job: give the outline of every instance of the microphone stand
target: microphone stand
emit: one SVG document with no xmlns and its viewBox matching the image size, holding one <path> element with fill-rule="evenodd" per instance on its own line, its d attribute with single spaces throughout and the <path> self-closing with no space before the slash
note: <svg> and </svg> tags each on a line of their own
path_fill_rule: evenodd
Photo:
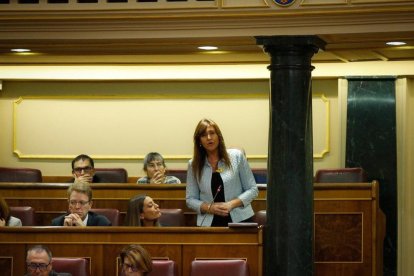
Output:
<svg viewBox="0 0 414 276">
<path fill-rule="evenodd" d="M 210 202 L 207 210 L 200 225 L 201 228 L 203 224 L 203 223 L 209 212 L 211 208 L 211 207 L 215 200 L 218 194 L 221 190 L 222 185 L 220 185 L 217 189 L 212 201 Z"/>
</svg>

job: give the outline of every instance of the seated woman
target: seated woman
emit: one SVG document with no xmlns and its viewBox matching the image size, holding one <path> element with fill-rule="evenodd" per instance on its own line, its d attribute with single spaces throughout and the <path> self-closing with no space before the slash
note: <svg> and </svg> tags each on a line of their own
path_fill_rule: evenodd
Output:
<svg viewBox="0 0 414 276">
<path fill-rule="evenodd" d="M 1 197 L 0 198 L 0 227 L 5 226 L 22 226 L 22 224 L 21 220 L 17 218 L 10 215 L 10 209 L 5 200 Z"/>
<path fill-rule="evenodd" d="M 156 152 L 149 152 L 144 159 L 144 165 L 143 170 L 146 172 L 147 176 L 138 179 L 137 183 L 142 184 L 180 184 L 181 182 L 177 177 L 171 176 L 166 176 L 166 167 L 163 156 Z"/>
<path fill-rule="evenodd" d="M 144 195 L 139 195 L 130 199 L 125 219 L 125 226 L 160 226 L 158 219 L 160 218 L 161 214 L 159 207 L 153 200 L 151 197 Z"/>
<path fill-rule="evenodd" d="M 147 251 L 143 247 L 139 245 L 130 245 L 124 248 L 123 248 L 120 254 L 120 257 L 122 269 L 122 275 L 129 276 L 139 276 L 148 275 L 148 273 L 152 271 L 152 262 L 151 257 Z"/>
</svg>

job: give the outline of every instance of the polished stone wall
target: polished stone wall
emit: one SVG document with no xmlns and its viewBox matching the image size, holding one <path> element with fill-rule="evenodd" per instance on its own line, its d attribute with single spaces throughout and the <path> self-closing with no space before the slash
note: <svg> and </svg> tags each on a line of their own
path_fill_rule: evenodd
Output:
<svg viewBox="0 0 414 276">
<path fill-rule="evenodd" d="M 384 243 L 384 276 L 397 275 L 397 258 L 396 254 L 397 248 L 397 158 L 396 152 L 397 148 L 396 139 L 396 111 L 395 88 L 395 78 L 391 77 L 357 77 L 348 79 L 347 124 L 346 147 L 346 167 L 363 167 L 367 172 L 369 180 L 378 180 L 380 184 L 380 206 L 387 218 L 386 231 L 386 237 Z"/>
</svg>

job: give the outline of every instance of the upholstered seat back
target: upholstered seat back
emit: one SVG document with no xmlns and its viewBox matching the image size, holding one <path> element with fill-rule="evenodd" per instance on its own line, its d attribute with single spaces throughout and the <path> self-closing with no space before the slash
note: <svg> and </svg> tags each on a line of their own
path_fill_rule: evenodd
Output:
<svg viewBox="0 0 414 276">
<path fill-rule="evenodd" d="M 167 169 L 166 175 L 170 176 L 174 176 L 180 179 L 181 183 L 186 183 L 187 174 L 187 170 L 179 169 L 172 169 L 174 170 Z"/>
<path fill-rule="evenodd" d="M 185 221 L 184 214 L 182 209 L 160 209 L 161 213 L 161 217 L 160 217 L 159 221 L 162 226 L 185 226 Z"/>
<path fill-rule="evenodd" d="M 267 184 L 267 169 L 252 169 L 252 172 L 255 179 L 256 183 L 261 184 Z"/>
<path fill-rule="evenodd" d="M 37 169 L 25 168 L 14 168 L 0 167 L 0 182 L 34 182 L 32 183 L 39 182 L 37 183 L 42 182 L 42 175 L 41 171 Z"/>
<path fill-rule="evenodd" d="M 66 273 L 70 273 L 74 276 L 90 276 L 90 269 L 89 260 L 86 258 L 79 258 L 53 257 L 52 260 L 52 265 L 53 269 L 57 272 Z"/>
<path fill-rule="evenodd" d="M 267 218 L 266 215 L 267 215 L 266 210 L 260 210 L 256 212 L 253 218 L 253 222 L 259 223 L 257 224 L 259 225 L 266 225 Z"/>
<path fill-rule="evenodd" d="M 361 168 L 340 168 L 338 169 L 321 169 L 316 172 L 315 177 L 315 183 L 350 183 L 367 182 L 367 175 L 365 171 Z"/>
<path fill-rule="evenodd" d="M 104 208 L 92 208 L 91 211 L 100 215 L 102 215 L 106 217 L 111 221 L 113 227 L 114 226 L 119 226 L 120 218 L 120 213 L 118 209 Z"/>
<path fill-rule="evenodd" d="M 122 168 L 95 168 L 95 178 L 98 184 L 99 183 L 127 183 L 128 181 L 128 175 L 126 170 Z"/>
<path fill-rule="evenodd" d="M 20 219 L 22 223 L 22 226 L 34 226 L 36 225 L 35 220 L 35 212 L 33 207 L 27 206 L 10 206 L 10 213 L 11 215 Z"/>
<path fill-rule="evenodd" d="M 152 271 L 147 275 L 152 276 L 175 276 L 176 274 L 176 266 L 174 261 L 170 260 L 159 260 L 153 259 L 152 262 L 153 267 Z"/>
<path fill-rule="evenodd" d="M 220 275 L 227 276 L 249 276 L 249 271 L 248 266 L 246 260 L 240 259 L 210 259 L 206 260 L 202 259 L 197 259 L 192 261 L 191 270 L 191 276 L 216 276 Z"/>
</svg>

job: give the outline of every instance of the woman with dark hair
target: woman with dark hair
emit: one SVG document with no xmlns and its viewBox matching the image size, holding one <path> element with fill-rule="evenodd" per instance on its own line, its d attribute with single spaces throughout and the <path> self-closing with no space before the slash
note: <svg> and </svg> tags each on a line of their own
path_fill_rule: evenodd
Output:
<svg viewBox="0 0 414 276">
<path fill-rule="evenodd" d="M 258 190 L 252 172 L 246 159 L 242 151 L 235 149 L 226 149 L 224 139 L 220 129 L 216 123 L 208 119 L 202 119 L 198 124 L 195 130 L 193 138 L 194 144 L 193 158 L 189 162 L 187 174 L 186 199 L 187 206 L 197 212 L 197 226 L 227 226 L 229 222 L 237 222 L 248 221 L 254 214 L 253 210 L 251 206 L 251 202 L 258 194 Z"/>
<path fill-rule="evenodd" d="M 160 218 L 161 214 L 159 207 L 153 200 L 151 197 L 144 195 L 139 195 L 130 199 L 125 219 L 125 226 L 160 226 L 158 219 Z"/>
<path fill-rule="evenodd" d="M 166 165 L 164 159 L 160 153 L 154 152 L 150 152 L 145 156 L 143 169 L 147 175 L 138 179 L 137 183 L 140 184 L 179 184 L 182 182 L 178 178 L 174 176 L 170 176 L 166 175 Z"/>
<path fill-rule="evenodd" d="M 3 226 L 22 226 L 22 224 L 21 220 L 17 218 L 10 215 L 10 209 L 5 200 L 1 197 L 0 198 L 0 227 Z"/>
<path fill-rule="evenodd" d="M 122 269 L 122 275 L 127 276 L 141 276 L 148 275 L 148 273 L 152 271 L 152 262 L 150 254 L 140 245 L 130 245 L 124 248 L 123 248 L 120 254 L 120 257 Z"/>
</svg>

